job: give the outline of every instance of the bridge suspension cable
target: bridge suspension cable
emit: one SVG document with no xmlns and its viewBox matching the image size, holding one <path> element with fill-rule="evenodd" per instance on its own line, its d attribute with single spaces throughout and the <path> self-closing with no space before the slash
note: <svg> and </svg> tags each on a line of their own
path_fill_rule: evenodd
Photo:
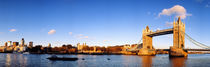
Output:
<svg viewBox="0 0 210 67">
<path fill-rule="evenodd" d="M 136 44 L 141 44 L 142 42 L 142 37 L 139 42 Z"/>
<path fill-rule="evenodd" d="M 185 33 L 186 38 L 191 42 L 196 45 L 202 48 L 209 49 L 210 49 L 210 47 L 195 40 L 189 36 L 189 35 Z"/>
<path fill-rule="evenodd" d="M 127 51 L 137 51 L 141 48 L 143 47 L 141 47 L 142 43 L 142 37 L 138 42 L 136 46 L 132 48 L 128 49 L 125 50 Z"/>
</svg>

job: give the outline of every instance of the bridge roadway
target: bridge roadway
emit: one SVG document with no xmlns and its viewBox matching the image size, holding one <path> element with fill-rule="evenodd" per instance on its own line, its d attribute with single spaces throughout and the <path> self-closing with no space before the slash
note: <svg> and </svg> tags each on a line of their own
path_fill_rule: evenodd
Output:
<svg viewBox="0 0 210 67">
<path fill-rule="evenodd" d="M 210 49 L 185 49 L 183 50 L 192 51 L 210 51 Z M 169 49 L 156 49 L 157 51 L 161 51 L 161 50 L 165 51 L 169 51 Z"/>
<path fill-rule="evenodd" d="M 162 35 L 169 34 L 173 33 L 173 28 L 169 28 L 171 29 L 158 30 L 154 32 L 148 33 L 147 36 L 151 36 L 150 37 Z"/>
</svg>

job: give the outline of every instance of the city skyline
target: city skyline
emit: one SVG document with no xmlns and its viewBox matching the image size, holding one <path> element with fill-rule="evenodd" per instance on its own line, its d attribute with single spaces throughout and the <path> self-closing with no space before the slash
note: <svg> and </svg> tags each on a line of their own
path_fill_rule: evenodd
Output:
<svg viewBox="0 0 210 67">
<path fill-rule="evenodd" d="M 94 1 L 90 0 L 86 1 L 76 0 L 64 0 L 60 1 L 56 0 L 51 1 L 45 0 L 41 0 L 39 1 L 35 0 L 25 1 L 27 0 L 17 1 L 1 1 L 1 6 L 5 6 L 0 8 L 0 24 L 0 42 L 1 46 L 4 45 L 4 42 L 11 41 L 16 41 L 20 42 L 21 37 L 26 39 L 26 43 L 33 41 L 35 45 L 43 45 L 47 46 L 49 42 L 54 46 L 60 46 L 64 44 L 71 44 L 75 46 L 78 43 L 86 43 L 90 46 L 109 46 L 129 44 L 134 44 L 141 40 L 142 34 L 142 30 L 146 28 L 147 24 L 153 31 L 164 29 L 171 28 L 171 22 L 176 21 L 177 20 L 176 16 L 181 16 L 183 21 L 186 25 L 186 33 L 190 34 L 194 38 L 199 41 L 208 45 L 210 39 L 208 39 L 208 33 L 209 23 L 210 19 L 207 18 L 210 17 L 209 13 L 210 9 L 210 2 L 205 0 L 198 0 L 186 1 L 182 0 L 176 1 L 172 0 L 166 1 L 143 1 L 131 0 L 133 1 L 125 0 L 121 1 L 117 0 L 111 2 L 106 0 Z M 171 35 L 158 36 L 153 39 L 154 43 L 153 44 L 155 48 L 167 48 L 172 45 L 173 37 L 172 33 Z M 187 40 L 186 41 L 186 48 L 198 48 Z"/>
</svg>

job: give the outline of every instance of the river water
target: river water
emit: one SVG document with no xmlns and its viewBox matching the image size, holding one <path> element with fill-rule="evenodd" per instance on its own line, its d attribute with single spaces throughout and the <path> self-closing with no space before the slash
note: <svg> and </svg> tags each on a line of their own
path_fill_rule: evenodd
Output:
<svg viewBox="0 0 210 67">
<path fill-rule="evenodd" d="M 56 56 L 63 57 L 77 57 L 80 59 L 76 61 L 51 61 L 45 58 L 52 56 L 49 54 L 18 54 L 4 53 L 0 53 L 0 67 L 210 67 L 210 54 L 188 54 L 190 55 L 186 58 L 169 58 L 168 54 L 162 54 L 154 56 L 146 56 L 128 55 L 58 55 Z M 83 57 L 86 60 L 82 60 Z M 107 59 L 109 58 L 110 60 Z"/>
</svg>

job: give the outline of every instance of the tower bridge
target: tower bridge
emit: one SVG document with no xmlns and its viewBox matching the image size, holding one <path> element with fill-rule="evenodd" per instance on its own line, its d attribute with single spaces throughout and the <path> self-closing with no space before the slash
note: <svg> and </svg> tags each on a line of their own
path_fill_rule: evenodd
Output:
<svg viewBox="0 0 210 67">
<path fill-rule="evenodd" d="M 168 34 L 172 34 L 173 32 L 173 46 L 170 47 L 169 55 L 172 56 L 187 56 L 187 53 L 184 49 L 183 51 L 185 44 L 185 33 L 184 35 L 185 31 L 185 24 L 182 22 L 181 21 L 180 16 L 176 22 L 174 20 L 173 24 L 173 28 L 168 29 L 160 30 L 154 32 L 150 30 L 148 26 L 147 25 L 146 29 L 143 30 L 142 38 L 143 42 L 142 48 L 139 50 L 138 55 L 156 55 L 156 51 L 153 46 L 152 43 L 152 39 L 154 36 L 158 36 Z"/>
<path fill-rule="evenodd" d="M 136 47 L 129 49 L 125 49 L 128 51 L 138 51 L 138 55 L 156 55 L 156 51 L 157 50 L 153 47 L 152 42 L 153 37 L 163 35 L 169 34 L 173 34 L 173 46 L 170 46 L 170 49 L 165 49 L 163 50 L 169 51 L 169 56 L 176 57 L 184 57 L 188 55 L 187 52 L 188 51 L 210 51 L 210 47 L 195 40 L 187 34 L 185 32 L 185 25 L 182 21 L 181 23 L 181 20 L 179 16 L 178 20 L 173 22 L 173 27 L 168 29 L 154 31 L 150 30 L 148 26 L 144 29 L 143 28 L 142 34 L 142 38 L 138 43 L 136 46 Z M 202 48 L 205 48 L 203 49 L 185 49 L 185 37 L 191 42 L 197 46 L 198 46 Z M 158 50 L 159 50 L 161 49 L 156 49 Z"/>
</svg>

